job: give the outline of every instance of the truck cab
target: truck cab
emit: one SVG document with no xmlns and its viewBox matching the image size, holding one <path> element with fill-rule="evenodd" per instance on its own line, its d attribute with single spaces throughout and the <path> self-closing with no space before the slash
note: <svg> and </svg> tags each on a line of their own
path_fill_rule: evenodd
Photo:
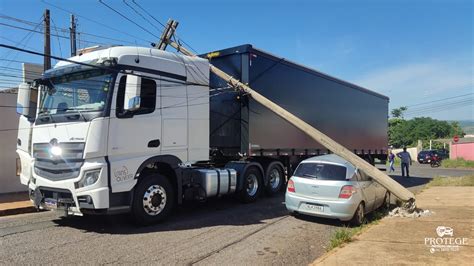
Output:
<svg viewBox="0 0 474 266">
<path fill-rule="evenodd" d="M 18 96 L 18 109 L 21 114 L 17 149 L 22 165 L 21 182 L 28 186 L 31 199 L 39 209 L 62 208 L 69 214 L 131 212 L 133 208 L 134 188 L 145 175 L 166 176 L 165 184 L 152 184 L 146 188 L 147 198 L 137 203 L 144 210 L 156 216 L 166 211 L 162 202 L 168 201 L 170 206 L 181 200 L 177 171 L 182 165 L 209 160 L 209 65 L 207 60 L 182 56 L 156 49 L 135 47 L 112 47 L 103 49 L 98 48 L 60 62 L 32 84 L 21 84 Z M 174 187 L 174 193 L 166 193 L 163 187 Z M 38 93 L 36 104 L 30 100 Z"/>
</svg>

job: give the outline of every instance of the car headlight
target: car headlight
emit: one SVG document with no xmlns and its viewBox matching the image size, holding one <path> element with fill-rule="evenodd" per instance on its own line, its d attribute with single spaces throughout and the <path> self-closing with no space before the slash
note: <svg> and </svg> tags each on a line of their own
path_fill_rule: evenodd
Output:
<svg viewBox="0 0 474 266">
<path fill-rule="evenodd" d="M 79 188 L 89 186 L 95 184 L 99 178 L 100 177 L 101 169 L 94 169 L 96 170 L 92 170 L 84 172 L 82 179 L 80 181 L 76 182 L 76 186 L 74 187 Z"/>
</svg>

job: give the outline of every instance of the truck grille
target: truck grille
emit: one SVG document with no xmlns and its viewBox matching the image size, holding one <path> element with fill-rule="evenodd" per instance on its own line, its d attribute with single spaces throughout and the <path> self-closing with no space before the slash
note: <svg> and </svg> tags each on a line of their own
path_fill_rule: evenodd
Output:
<svg viewBox="0 0 474 266">
<path fill-rule="evenodd" d="M 55 181 L 69 179 L 77 177 L 79 175 L 80 169 L 83 163 L 83 155 L 85 143 L 60 143 L 56 145 L 61 148 L 62 152 L 60 156 L 55 156 L 50 153 L 50 148 L 53 146 L 49 143 L 38 143 L 33 145 L 33 156 L 35 159 L 34 169 L 36 174 L 47 179 Z"/>
</svg>

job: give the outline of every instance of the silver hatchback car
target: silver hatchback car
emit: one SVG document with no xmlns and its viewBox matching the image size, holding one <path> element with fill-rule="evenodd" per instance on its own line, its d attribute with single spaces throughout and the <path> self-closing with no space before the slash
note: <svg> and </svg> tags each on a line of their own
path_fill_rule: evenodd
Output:
<svg viewBox="0 0 474 266">
<path fill-rule="evenodd" d="M 349 221 L 358 226 L 364 222 L 366 214 L 380 207 L 390 205 L 390 195 L 388 191 L 370 177 L 366 175 L 344 159 L 334 154 L 311 157 L 301 162 L 288 182 L 285 198 L 286 208 L 291 212 L 314 216 L 336 219 L 343 221 Z"/>
</svg>

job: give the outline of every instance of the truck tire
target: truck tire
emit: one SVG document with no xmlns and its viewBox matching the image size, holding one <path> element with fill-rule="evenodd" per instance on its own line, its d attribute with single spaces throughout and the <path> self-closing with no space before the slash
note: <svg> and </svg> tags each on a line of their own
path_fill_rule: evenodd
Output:
<svg viewBox="0 0 474 266">
<path fill-rule="evenodd" d="M 247 169 L 243 175 L 243 186 L 242 190 L 238 193 L 239 198 L 242 202 L 247 203 L 255 202 L 259 196 L 263 186 L 263 177 L 261 171 L 256 167 L 251 166 Z"/>
<path fill-rule="evenodd" d="M 279 164 L 275 163 L 271 163 L 268 167 L 266 172 L 267 178 L 266 177 L 267 183 L 265 187 L 265 191 L 267 195 L 272 196 L 279 192 L 281 189 L 285 180 L 284 176 L 284 172 L 282 168 Z"/>
<path fill-rule="evenodd" d="M 147 225 L 159 222 L 167 218 L 167 217 L 174 207 L 175 203 L 175 192 L 172 186 L 166 177 L 156 174 L 157 175 L 146 176 L 139 181 L 135 189 L 132 207 L 132 213 L 135 223 L 142 225 Z"/>
</svg>

